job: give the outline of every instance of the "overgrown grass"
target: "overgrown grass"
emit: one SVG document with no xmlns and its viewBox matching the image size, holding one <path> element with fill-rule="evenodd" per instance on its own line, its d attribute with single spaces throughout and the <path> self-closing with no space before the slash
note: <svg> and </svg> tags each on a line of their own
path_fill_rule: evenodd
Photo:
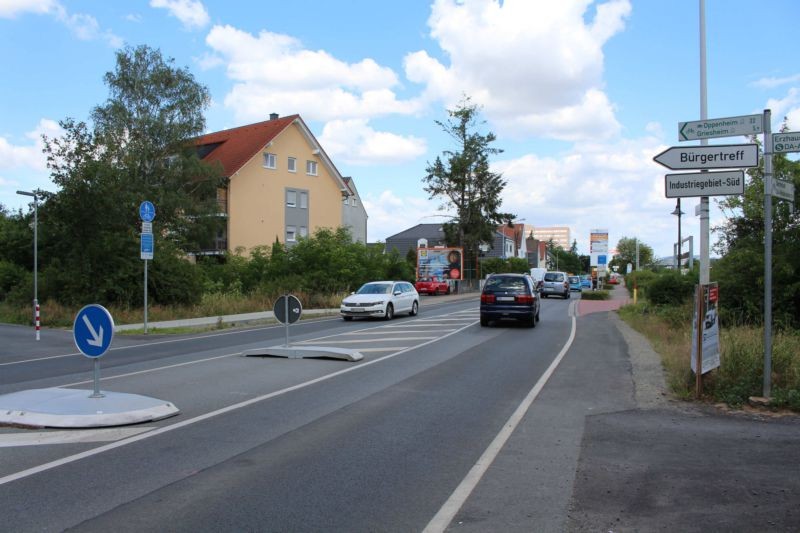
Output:
<svg viewBox="0 0 800 533">
<path fill-rule="evenodd" d="M 669 388 L 678 398 L 689 399 L 694 397 L 694 376 L 690 368 L 692 307 L 690 303 L 679 307 L 671 306 L 653 306 L 647 303 L 624 306 L 620 311 L 620 316 L 635 329 L 646 336 L 656 350 L 661 356 Z M 763 389 L 763 348 L 764 332 L 762 327 L 740 326 L 722 329 L 720 335 L 720 367 L 704 376 L 704 398 L 737 407 L 747 403 L 749 397 L 762 395 Z M 773 334 L 772 373 L 771 379 L 772 389 L 771 406 L 800 411 L 800 333 L 783 331 Z"/>
<path fill-rule="evenodd" d="M 273 310 L 274 303 L 281 294 L 271 294 L 255 293 L 248 296 L 230 292 L 206 294 L 202 298 L 200 304 L 192 306 L 170 306 L 152 305 L 148 306 L 148 322 L 167 321 L 188 318 L 210 317 Z M 55 302 L 49 301 L 40 304 L 41 325 L 48 327 L 72 327 L 76 315 L 82 306 L 64 306 Z M 304 309 L 325 309 L 338 308 L 346 293 L 327 294 L 311 294 L 302 292 L 292 293 L 300 299 Z M 33 323 L 31 307 L 10 306 L 4 303 L 0 307 L 0 322 L 27 325 Z M 143 307 L 135 308 L 127 307 L 107 306 L 116 325 L 142 323 L 144 319 Z"/>
</svg>

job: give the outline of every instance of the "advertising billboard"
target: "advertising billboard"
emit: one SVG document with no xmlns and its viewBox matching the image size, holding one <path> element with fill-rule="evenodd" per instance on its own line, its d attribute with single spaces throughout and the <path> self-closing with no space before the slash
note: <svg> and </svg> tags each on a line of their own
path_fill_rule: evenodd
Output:
<svg viewBox="0 0 800 533">
<path fill-rule="evenodd" d="M 463 279 L 463 250 L 460 248 L 417 248 L 417 279 L 435 277 L 441 280 L 451 279 L 458 280 Z"/>
</svg>

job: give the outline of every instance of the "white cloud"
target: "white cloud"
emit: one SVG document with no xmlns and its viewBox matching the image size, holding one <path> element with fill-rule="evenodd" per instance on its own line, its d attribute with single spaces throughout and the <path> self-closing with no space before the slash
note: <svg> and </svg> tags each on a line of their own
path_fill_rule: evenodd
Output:
<svg viewBox="0 0 800 533">
<path fill-rule="evenodd" d="M 98 22 L 93 16 L 79 13 L 71 13 L 59 2 L 55 0 L 0 0 L 0 18 L 15 18 L 20 15 L 28 13 L 39 15 L 50 15 L 63 24 L 79 39 L 84 41 L 105 40 L 110 47 L 118 48 L 123 45 L 123 40 L 109 30 L 102 30 Z"/>
<path fill-rule="evenodd" d="M 4 137 L 0 137 L 0 169 L 14 169 L 25 168 L 40 171 L 46 171 L 46 158 L 42 151 L 44 146 L 41 137 L 43 133 L 51 137 L 60 135 L 62 131 L 56 122 L 48 119 L 42 119 L 34 130 L 26 133 L 26 137 L 32 140 L 32 144 L 22 145 L 15 145 Z"/>
<path fill-rule="evenodd" d="M 202 59 L 205 66 L 217 64 L 221 60 L 226 66 L 228 77 L 234 81 L 234 86 L 225 98 L 225 105 L 232 109 L 238 122 L 251 122 L 265 119 L 271 111 L 286 114 L 299 112 L 308 120 L 323 120 L 366 118 L 397 113 L 408 114 L 420 109 L 417 102 L 398 100 L 392 88 L 398 84 L 397 76 L 391 69 L 379 65 L 373 59 L 367 58 L 355 63 L 348 63 L 337 59 L 323 50 L 312 51 L 303 48 L 301 42 L 291 36 L 263 31 L 256 36 L 229 26 L 214 26 L 205 40 L 214 53 Z"/>
<path fill-rule="evenodd" d="M 800 82 L 800 74 L 795 74 L 795 75 L 783 77 L 782 78 L 770 77 L 762 78 L 751 83 L 752 86 L 763 89 L 771 89 L 783 85 Z"/>
<path fill-rule="evenodd" d="M 424 139 L 412 136 L 403 136 L 388 132 L 376 131 L 370 127 L 365 119 L 353 119 L 349 120 L 334 120 L 327 123 L 324 127 L 319 139 L 328 154 L 336 160 L 340 160 L 347 164 L 358 165 L 383 164 L 396 164 L 415 159 L 426 152 L 426 144 Z"/>
<path fill-rule="evenodd" d="M 437 216 L 443 213 L 438 210 L 438 204 L 433 201 L 421 197 L 399 196 L 393 190 L 385 190 L 377 195 L 368 194 L 361 197 L 369 217 L 368 224 L 369 242 L 381 241 L 385 242 L 386 238 L 421 223 L 445 222 L 449 218 Z"/>
<path fill-rule="evenodd" d="M 178 19 L 186 29 L 197 29 L 202 28 L 208 25 L 210 21 L 209 15 L 203 3 L 197 0 L 150 0 L 150 6 L 154 8 L 162 8 L 167 10 L 170 15 Z"/>
<path fill-rule="evenodd" d="M 442 100 L 449 108 L 466 93 L 483 106 L 486 117 L 496 125 L 500 133 L 519 135 L 529 134 L 568 139 L 608 138 L 618 133 L 619 125 L 614 116 L 613 107 L 603 92 L 603 44 L 622 29 L 631 9 L 629 0 L 611 0 L 597 6 L 593 20 L 586 22 L 590 1 L 560 2 L 521 0 L 436 0 L 428 22 L 431 35 L 449 58 L 449 66 L 444 65 L 423 51 L 407 55 L 405 59 L 406 75 L 412 82 L 425 84 L 425 97 L 429 100 Z"/>
<path fill-rule="evenodd" d="M 800 90 L 795 87 L 788 89 L 786 96 L 780 99 L 768 99 L 766 107 L 771 110 L 773 121 L 773 131 L 778 131 L 782 123 L 784 118 L 788 118 L 788 125 L 790 130 L 797 130 L 800 126 Z"/>
</svg>

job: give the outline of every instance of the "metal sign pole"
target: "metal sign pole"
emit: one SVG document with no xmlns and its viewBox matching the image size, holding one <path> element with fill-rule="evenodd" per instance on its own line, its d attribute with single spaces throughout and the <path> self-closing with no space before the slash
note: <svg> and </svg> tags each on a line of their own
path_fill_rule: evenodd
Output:
<svg viewBox="0 0 800 533">
<path fill-rule="evenodd" d="M 764 239 L 765 243 L 764 278 L 764 358 L 763 381 L 763 397 L 769 398 L 771 394 L 771 369 L 772 347 L 772 187 L 773 183 L 772 168 L 772 157 L 771 110 L 767 109 L 764 113 L 763 121 L 764 141 L 764 214 L 765 234 Z"/>
<path fill-rule="evenodd" d="M 148 332 L 148 260 L 145 259 L 144 262 L 144 333 L 147 334 Z"/>
<path fill-rule="evenodd" d="M 289 339 L 289 296 L 288 294 L 284 296 L 284 308 L 285 314 L 284 312 L 285 320 L 284 324 L 285 326 L 285 345 L 287 348 L 290 346 Z"/>
<path fill-rule="evenodd" d="M 100 377 L 100 365 L 99 358 L 94 358 L 94 389 L 93 394 L 88 397 L 93 398 L 103 398 L 104 396 L 100 391 L 99 385 Z"/>
</svg>

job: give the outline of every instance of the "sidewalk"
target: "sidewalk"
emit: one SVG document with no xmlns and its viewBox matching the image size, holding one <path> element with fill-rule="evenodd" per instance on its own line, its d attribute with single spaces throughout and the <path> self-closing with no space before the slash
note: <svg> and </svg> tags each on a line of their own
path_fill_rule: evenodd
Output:
<svg viewBox="0 0 800 533">
<path fill-rule="evenodd" d="M 610 300 L 587 300 L 581 299 L 578 305 L 578 315 L 581 316 L 597 312 L 601 312 L 614 311 L 627 304 L 631 301 L 626 288 L 623 283 L 614 287 L 610 294 Z"/>
</svg>

